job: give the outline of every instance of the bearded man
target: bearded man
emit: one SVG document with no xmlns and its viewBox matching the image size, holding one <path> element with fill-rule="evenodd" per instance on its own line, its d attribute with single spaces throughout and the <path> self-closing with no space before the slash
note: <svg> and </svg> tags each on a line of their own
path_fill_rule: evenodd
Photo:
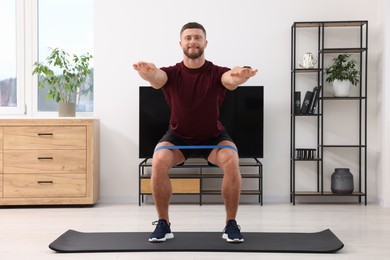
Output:
<svg viewBox="0 0 390 260">
<path fill-rule="evenodd" d="M 186 149 L 157 149 L 164 146 L 203 145 L 216 145 L 224 147 L 210 150 L 201 150 L 202 155 L 208 162 L 221 168 L 224 174 L 221 188 L 226 211 L 225 228 L 221 237 L 228 242 L 243 242 L 244 238 L 236 221 L 241 188 L 241 175 L 239 169 L 239 158 L 236 145 L 219 120 L 219 110 L 227 91 L 233 90 L 257 74 L 257 70 L 247 66 L 230 68 L 218 66 L 205 59 L 204 51 L 207 47 L 206 30 L 200 23 L 191 22 L 184 25 L 180 32 L 180 46 L 183 51 L 183 61 L 172 66 L 157 68 L 153 63 L 142 61 L 137 62 L 133 66 L 142 78 L 150 83 L 153 88 L 162 89 L 171 112 L 169 128 L 156 146 L 152 161 L 152 171 L 151 182 L 154 201 L 158 216 L 158 220 L 153 222 L 157 226 L 149 238 L 149 242 L 161 242 L 174 237 L 171 231 L 171 224 L 168 211 L 172 190 L 168 172 L 173 167 L 181 164 L 193 154 L 194 150 Z"/>
</svg>

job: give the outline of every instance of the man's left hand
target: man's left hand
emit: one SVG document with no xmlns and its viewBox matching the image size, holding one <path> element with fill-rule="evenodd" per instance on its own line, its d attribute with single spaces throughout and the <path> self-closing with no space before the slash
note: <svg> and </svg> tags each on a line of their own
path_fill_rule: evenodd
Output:
<svg viewBox="0 0 390 260">
<path fill-rule="evenodd" d="M 230 75 L 233 77 L 244 78 L 249 78 L 255 76 L 258 71 L 258 69 L 253 69 L 250 67 L 246 66 L 244 67 L 236 67 L 233 69 L 232 70 Z"/>
</svg>

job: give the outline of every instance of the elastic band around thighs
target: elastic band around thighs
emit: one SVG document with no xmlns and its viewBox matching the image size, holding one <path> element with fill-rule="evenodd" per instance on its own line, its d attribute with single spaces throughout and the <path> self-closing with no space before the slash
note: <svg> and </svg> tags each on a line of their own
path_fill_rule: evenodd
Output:
<svg viewBox="0 0 390 260">
<path fill-rule="evenodd" d="M 238 149 L 233 146 L 229 145 L 188 145 L 184 146 L 162 146 L 158 147 L 153 151 L 155 152 L 165 149 L 171 150 L 175 150 L 180 149 L 178 150 L 185 149 L 221 149 L 225 148 L 230 149 L 238 153 Z"/>
</svg>

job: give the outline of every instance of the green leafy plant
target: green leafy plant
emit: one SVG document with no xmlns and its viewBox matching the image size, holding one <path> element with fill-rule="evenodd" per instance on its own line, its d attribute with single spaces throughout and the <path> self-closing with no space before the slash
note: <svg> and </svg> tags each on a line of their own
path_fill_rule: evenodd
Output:
<svg viewBox="0 0 390 260">
<path fill-rule="evenodd" d="M 38 86 L 43 89 L 48 85 L 47 99 L 53 99 L 57 102 L 62 102 L 67 103 L 76 101 L 76 96 L 83 94 L 87 94 L 90 90 L 90 88 L 83 90 L 82 87 L 92 72 L 89 68 L 89 62 L 93 56 L 88 53 L 78 56 L 74 54 L 72 56 L 62 49 L 56 48 L 55 47 L 46 59 L 46 63 L 36 62 L 33 65 L 33 73 L 41 76 L 38 81 Z M 56 73 L 52 68 L 56 68 L 60 73 Z"/>
<path fill-rule="evenodd" d="M 339 55 L 333 59 L 333 64 L 327 68 L 326 68 L 325 72 L 328 76 L 326 79 L 327 82 L 332 82 L 335 80 L 346 80 L 350 81 L 353 85 L 357 85 L 359 82 L 359 77 L 360 73 L 358 69 L 357 71 L 356 65 L 356 61 L 352 59 L 353 60 L 349 60 L 349 59 L 351 55 L 349 54 L 341 54 Z"/>
</svg>

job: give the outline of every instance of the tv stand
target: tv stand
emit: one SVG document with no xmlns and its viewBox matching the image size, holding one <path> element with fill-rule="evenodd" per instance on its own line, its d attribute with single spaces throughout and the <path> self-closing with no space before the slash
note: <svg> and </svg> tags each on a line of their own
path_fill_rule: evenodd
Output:
<svg viewBox="0 0 390 260">
<path fill-rule="evenodd" d="M 171 182 L 173 195 L 195 195 L 199 196 L 199 205 L 202 205 L 204 195 L 221 195 L 221 189 L 211 189 L 205 188 L 206 181 L 213 179 L 223 179 L 223 172 L 216 166 L 209 165 L 205 159 L 188 159 L 184 165 L 174 167 L 170 170 L 169 175 Z M 244 161 L 244 159 L 240 160 L 239 166 L 242 171 L 246 168 L 250 168 L 244 171 L 241 175 L 243 180 L 248 179 L 256 179 L 257 181 L 255 189 L 245 189 L 241 190 L 241 195 L 249 195 L 258 196 L 258 202 L 263 206 L 263 170 L 262 163 L 256 158 L 251 158 Z M 150 183 L 151 171 L 147 169 L 152 167 L 152 160 L 149 158 L 145 158 L 139 165 L 139 207 L 144 201 L 144 196 L 148 195 L 152 195 L 152 191 Z M 256 169 L 256 171 L 247 173 L 251 167 Z M 187 169 L 189 173 L 183 173 L 182 169 Z M 190 169 L 198 171 L 194 174 Z"/>
</svg>

